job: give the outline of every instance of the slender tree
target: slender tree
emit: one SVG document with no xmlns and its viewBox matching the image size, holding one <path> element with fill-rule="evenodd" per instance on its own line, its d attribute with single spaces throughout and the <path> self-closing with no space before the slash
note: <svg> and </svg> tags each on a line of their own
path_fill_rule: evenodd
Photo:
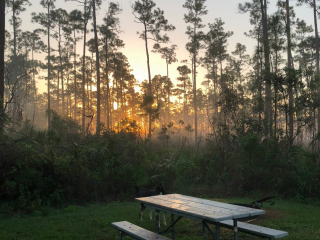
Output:
<svg viewBox="0 0 320 240">
<path fill-rule="evenodd" d="M 177 45 L 173 45 L 169 48 L 170 47 L 161 47 L 160 44 L 155 44 L 153 48 L 154 48 L 153 52 L 160 53 L 162 58 L 166 60 L 167 79 L 167 122 L 170 122 L 170 91 L 173 86 L 173 85 L 170 79 L 169 78 L 169 64 L 173 63 L 178 61 L 176 57 L 176 53 Z"/>
<path fill-rule="evenodd" d="M 45 51 L 46 47 L 46 46 L 41 39 L 40 35 L 38 34 L 42 31 L 40 29 L 36 29 L 32 32 L 28 32 L 27 36 L 26 36 L 31 53 L 31 63 L 32 81 L 31 86 L 34 95 L 33 96 L 33 119 L 32 123 L 34 124 L 36 116 L 37 110 L 38 99 L 37 92 L 36 79 L 35 77 L 37 73 L 37 69 L 41 64 L 42 63 L 36 60 L 35 61 L 34 53 L 43 52 Z"/>
<path fill-rule="evenodd" d="M 289 72 L 293 67 L 293 62 L 291 48 L 292 50 L 291 35 L 291 28 L 290 23 L 291 25 L 290 16 L 290 11 L 289 0 L 286 0 L 286 23 L 287 43 L 287 65 Z M 291 146 L 293 143 L 294 138 L 293 135 L 293 131 L 294 121 L 293 117 L 294 113 L 293 104 L 293 86 L 292 79 L 290 79 L 288 87 L 289 93 L 289 145 Z"/>
<path fill-rule="evenodd" d="M 252 16 L 258 11 L 261 18 L 262 34 L 262 38 L 264 57 L 264 72 L 263 76 L 265 83 L 265 106 L 264 117 L 265 133 L 265 137 L 268 138 L 272 135 L 272 128 L 273 124 L 272 113 L 272 108 L 271 87 L 270 64 L 270 53 L 269 38 L 268 23 L 267 4 L 268 4 L 267 0 L 252 0 L 252 2 L 247 2 L 243 4 L 239 4 L 239 8 L 240 12 L 244 13 L 249 11 Z"/>
<path fill-rule="evenodd" d="M 4 110 L 4 62 L 5 42 L 5 2 L 6 1 L 2 0 L 0 2 L 0 133 L 1 133 L 3 128 Z"/>
<path fill-rule="evenodd" d="M 87 0 L 84 0 L 83 5 L 83 44 L 82 71 L 82 131 L 84 134 L 85 130 L 85 102 L 86 98 L 85 89 L 85 84 L 86 80 L 85 75 L 85 69 L 86 49 L 86 40 L 87 30 L 87 26 L 91 13 L 91 9 Z"/>
<path fill-rule="evenodd" d="M 182 6 L 188 10 L 188 14 L 184 14 L 184 18 L 185 22 L 191 24 L 187 28 L 187 34 L 190 41 L 186 46 L 187 49 L 192 56 L 193 66 L 193 87 L 194 109 L 194 113 L 195 135 L 195 142 L 197 145 L 197 99 L 196 92 L 197 90 L 196 85 L 196 81 L 198 56 L 200 49 L 204 47 L 202 43 L 204 39 L 204 34 L 200 29 L 206 27 L 202 22 L 201 16 L 203 16 L 207 14 L 206 6 L 204 4 L 206 0 L 186 0 L 185 4 Z"/>
<path fill-rule="evenodd" d="M 81 22 L 83 34 L 83 47 L 82 66 L 82 80 L 81 84 L 82 92 L 82 125 L 81 123 L 82 128 L 82 132 L 84 133 L 86 129 L 85 128 L 85 103 L 86 99 L 85 86 L 86 81 L 85 72 L 86 51 L 86 45 L 87 39 L 86 41 L 87 31 L 87 26 L 88 22 L 91 17 L 91 6 L 92 0 L 81 0 L 83 1 L 75 0 L 68 0 L 71 1 L 77 2 L 83 5 L 83 9 L 81 21 Z"/>
<path fill-rule="evenodd" d="M 82 22 L 83 16 L 81 11 L 77 10 L 72 10 L 69 14 L 69 22 L 72 34 L 72 39 L 74 50 L 73 54 L 74 60 L 73 66 L 74 84 L 74 118 L 76 121 L 77 117 L 77 104 L 78 90 L 77 71 L 77 47 L 77 43 L 80 39 L 81 38 L 76 35 L 82 28 Z"/>
<path fill-rule="evenodd" d="M 58 45 L 59 65 L 59 74 L 61 81 L 61 101 L 62 99 L 61 111 L 62 115 L 65 114 L 65 107 L 64 86 L 64 71 L 63 62 L 62 51 L 63 39 L 62 39 L 64 31 L 68 31 L 67 25 L 69 21 L 69 16 L 67 11 L 63 9 L 59 8 L 60 9 L 53 10 L 52 13 L 52 19 L 56 24 L 57 28 L 57 32 L 54 34 L 54 38 L 58 41 Z M 60 104 L 60 98 L 59 81 L 59 77 L 58 78 L 58 86 L 57 93 L 58 107 Z"/>
<path fill-rule="evenodd" d="M 19 103 L 18 99 L 20 94 L 20 91 L 18 91 L 19 87 L 17 72 L 17 68 L 19 68 L 18 58 L 17 39 L 18 37 L 21 33 L 20 27 L 22 22 L 21 18 L 19 18 L 20 13 L 26 10 L 25 6 L 30 5 L 31 5 L 29 1 L 30 0 L 8 0 L 7 3 L 9 9 L 10 7 L 12 15 L 10 22 L 12 24 L 13 30 L 13 48 L 12 69 L 10 69 L 12 73 L 11 75 L 12 79 L 11 78 L 13 86 L 17 86 L 13 90 L 13 119 L 17 121 L 19 108 Z"/>
<path fill-rule="evenodd" d="M 189 75 L 191 73 L 191 69 L 189 69 L 187 65 L 182 65 L 177 68 L 178 71 L 180 76 L 176 79 L 181 83 L 177 84 L 177 87 L 181 88 L 184 95 L 183 98 L 183 116 L 184 122 L 187 118 L 187 113 L 188 115 L 187 106 L 187 90 L 192 86 Z"/>
<path fill-rule="evenodd" d="M 317 88 L 318 102 L 320 98 L 320 67 L 319 60 L 320 56 L 319 55 L 320 43 L 319 38 L 318 27 L 317 18 L 318 20 L 320 14 L 319 13 L 318 9 L 317 4 L 319 1 L 320 0 L 296 0 L 298 1 L 298 5 L 302 5 L 305 4 L 309 6 L 313 9 L 314 24 L 315 38 L 315 44 L 316 52 L 315 56 L 316 60 L 316 70 Z M 320 137 L 320 107 L 318 107 L 318 117 L 317 122 L 318 130 L 318 134 Z M 318 150 L 320 150 L 320 138 L 319 136 L 318 145 Z"/>
<path fill-rule="evenodd" d="M 93 21 L 94 33 L 94 40 L 96 59 L 96 68 L 97 88 L 97 117 L 96 134 L 99 135 L 100 135 L 100 107 L 101 109 L 100 102 L 100 58 L 98 40 L 98 31 L 96 21 L 96 12 L 97 8 L 101 5 L 101 0 L 92 0 Z"/>
<path fill-rule="evenodd" d="M 46 9 L 47 12 L 45 14 L 43 13 L 38 14 L 34 13 L 32 13 L 32 19 L 33 21 L 38 23 L 44 27 L 46 28 L 47 34 L 47 86 L 47 96 L 48 124 L 48 128 L 50 128 L 51 116 L 51 104 L 50 100 L 51 96 L 50 97 L 51 86 L 51 82 L 50 84 L 51 78 L 51 62 L 50 64 L 51 56 L 51 46 L 50 44 L 51 30 L 53 26 L 52 16 L 51 15 L 51 11 L 55 8 L 54 4 L 55 0 L 41 0 L 40 3 L 42 7 Z"/>
<path fill-rule="evenodd" d="M 165 31 L 172 31 L 176 28 L 172 25 L 168 24 L 168 20 L 164 16 L 164 12 L 160 8 L 154 9 L 156 5 L 152 0 L 139 0 L 134 3 L 132 7 L 135 18 L 137 23 L 143 24 L 143 31 L 140 33 L 138 32 L 140 38 L 145 41 L 145 45 L 147 60 L 148 75 L 149 87 L 148 95 L 146 95 L 144 102 L 151 106 L 149 108 L 150 110 L 153 102 L 153 99 L 151 87 L 151 78 L 150 65 L 148 45 L 148 40 L 152 40 L 158 43 L 165 43 L 169 41 L 169 37 L 165 34 L 161 36 L 161 32 Z M 149 125 L 148 138 L 151 139 L 151 132 L 152 110 L 149 114 Z"/>
<path fill-rule="evenodd" d="M 110 59 L 114 59 L 114 52 L 119 48 L 124 46 L 123 41 L 119 39 L 119 34 L 121 31 L 119 17 L 115 17 L 123 11 L 117 3 L 110 2 L 107 10 L 106 15 L 103 20 L 103 24 L 100 28 L 100 32 L 103 36 L 104 46 L 105 66 L 106 86 L 106 113 L 107 117 L 106 120 L 107 124 L 106 126 L 108 131 L 110 128 L 110 113 L 111 111 L 110 86 L 109 73 L 110 75 L 111 66 Z"/>
</svg>

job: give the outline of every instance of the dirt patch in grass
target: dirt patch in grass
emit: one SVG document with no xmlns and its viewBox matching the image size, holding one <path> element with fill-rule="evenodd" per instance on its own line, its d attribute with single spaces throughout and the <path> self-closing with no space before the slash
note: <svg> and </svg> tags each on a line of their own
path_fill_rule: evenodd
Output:
<svg viewBox="0 0 320 240">
<path fill-rule="evenodd" d="M 266 220 L 271 218 L 274 219 L 279 219 L 284 217 L 285 215 L 286 214 L 282 211 L 275 209 L 267 209 L 266 211 L 265 209 L 265 214 L 259 216 L 257 220 Z"/>
</svg>

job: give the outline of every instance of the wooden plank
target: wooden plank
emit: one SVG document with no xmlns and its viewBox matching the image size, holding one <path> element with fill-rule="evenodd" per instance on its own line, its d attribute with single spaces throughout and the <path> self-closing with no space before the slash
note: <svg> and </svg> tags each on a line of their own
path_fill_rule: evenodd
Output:
<svg viewBox="0 0 320 240">
<path fill-rule="evenodd" d="M 210 206 L 219 207 L 231 210 L 233 210 L 242 214 L 248 213 L 250 217 L 251 216 L 255 216 L 260 215 L 265 213 L 265 211 L 264 210 L 249 208 L 241 206 L 225 203 L 209 200 L 192 197 L 178 194 L 171 194 L 167 195 L 162 195 L 162 197 L 172 199 L 183 200 L 192 202 L 206 205 Z M 235 212 L 234 215 L 236 215 Z"/>
<path fill-rule="evenodd" d="M 150 205 L 146 203 L 144 203 L 146 207 L 148 207 L 156 210 L 163 211 L 167 213 L 173 214 L 174 215 L 179 216 L 190 219 L 197 221 L 203 221 L 203 219 L 204 218 L 200 217 L 193 216 L 187 213 L 179 212 L 175 211 L 171 209 L 164 209 L 164 208 L 160 206 L 161 207 L 154 205 Z"/>
<path fill-rule="evenodd" d="M 243 209 L 248 209 L 246 208 L 241 206 L 229 204 L 228 203 L 224 203 L 210 200 L 197 198 L 183 195 L 175 194 L 171 194 L 173 195 L 162 195 L 170 198 L 183 199 L 190 201 L 207 205 L 212 206 L 218 206 L 223 208 L 236 210 Z"/>
<path fill-rule="evenodd" d="M 192 216 L 204 219 L 216 221 L 220 221 L 225 220 L 232 219 L 232 215 L 218 212 L 212 211 L 208 208 L 204 209 L 201 209 L 183 204 L 181 204 L 173 202 L 161 200 L 153 197 L 147 197 L 145 198 L 139 198 L 135 199 L 138 201 L 152 206 L 159 207 L 163 208 L 164 211 L 168 210 L 182 213 L 191 215 Z"/>
<path fill-rule="evenodd" d="M 112 226 L 133 237 L 140 240 L 169 240 L 169 238 L 165 237 L 142 228 L 126 221 L 121 221 L 123 222 L 117 222 L 111 223 Z"/>
<path fill-rule="evenodd" d="M 236 215 L 236 213 L 239 213 L 238 217 L 242 217 L 240 215 L 247 214 L 249 214 L 246 216 L 253 216 L 260 215 L 265 213 L 265 211 L 263 210 L 248 208 L 240 206 L 224 203 L 208 200 L 197 198 L 182 195 L 176 194 L 172 194 L 170 195 L 164 195 L 160 198 L 164 199 L 183 200 L 185 204 L 186 203 L 196 203 L 205 205 L 210 207 L 216 207 L 226 209 L 226 212 L 235 211 L 237 212 L 233 214 Z M 156 198 L 160 197 L 160 196 L 155 196 Z"/>
<path fill-rule="evenodd" d="M 279 238 L 283 237 L 288 236 L 288 232 L 282 231 L 255 225 L 242 222 L 238 222 L 237 225 L 238 225 L 238 229 L 239 231 L 255 235 L 264 237 L 273 238 Z M 222 221 L 219 223 L 220 225 L 228 228 L 233 229 L 233 221 L 231 220 L 225 220 L 227 221 Z"/>
<path fill-rule="evenodd" d="M 154 196 L 153 196 L 149 198 L 160 199 L 162 200 L 158 201 L 164 203 L 164 201 L 167 201 L 168 203 L 177 204 L 177 203 L 183 206 L 193 207 L 196 208 L 200 209 L 199 211 L 205 210 L 206 212 L 209 211 L 217 213 L 220 213 L 228 215 L 232 215 L 233 218 L 239 218 L 248 217 L 250 216 L 248 212 L 247 214 L 247 211 L 236 211 L 236 212 L 232 209 L 228 209 L 220 207 L 217 207 L 213 205 L 212 206 L 204 204 L 198 202 L 194 202 L 186 200 L 184 200 L 182 201 L 169 198 L 170 199 L 166 198 L 159 196 L 160 197 Z"/>
</svg>

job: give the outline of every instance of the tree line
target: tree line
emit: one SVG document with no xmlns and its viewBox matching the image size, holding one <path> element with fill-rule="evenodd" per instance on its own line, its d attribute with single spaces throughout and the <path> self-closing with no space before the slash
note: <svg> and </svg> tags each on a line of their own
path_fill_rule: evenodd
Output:
<svg viewBox="0 0 320 240">
<path fill-rule="evenodd" d="M 320 125 L 319 40 L 317 22 L 319 15 L 318 0 L 277 1 L 277 9 L 272 14 L 268 12 L 268 0 L 251 0 L 238 5 L 239 13 L 248 14 L 252 29 L 244 34 L 257 42 L 253 54 L 248 54 L 246 46 L 238 42 L 232 51 L 227 41 L 234 33 L 225 29 L 223 20 L 219 17 L 210 23 L 203 23 L 202 18 L 208 14 L 205 0 L 186 0 L 182 7 L 188 12 L 182 16 L 186 24 L 186 37 L 188 41 L 185 47 L 190 59 L 183 60 L 176 70 L 179 74 L 175 86 L 169 76 L 169 65 L 177 60 L 176 51 L 178 46 L 170 43 L 169 34 L 176 29 L 166 18 L 163 10 L 157 7 L 154 0 L 135 0 L 131 7 L 139 31 L 137 36 L 144 41 L 148 74 L 148 78 L 142 82 L 133 75 L 128 59 L 122 51 L 126 43 L 119 37 L 122 32 L 119 16 L 123 11 L 117 2 L 109 2 L 107 10 L 101 23 L 97 23 L 97 10 L 103 5 L 103 0 L 73 0 L 81 5 L 82 9 L 76 9 L 69 12 L 56 5 L 56 0 L 41 0 L 42 12 L 32 14 L 32 23 L 38 28 L 33 31 L 22 31 L 20 14 L 32 5 L 29 0 L 2 0 L 0 7 L 1 12 L 0 27 L 0 115 L 1 125 L 17 126 L 22 120 L 28 120 L 36 127 L 49 128 L 53 111 L 63 116 L 68 116 L 78 123 L 83 134 L 94 133 L 99 135 L 101 131 L 135 131 L 150 138 L 154 131 L 162 131 L 174 125 L 193 135 L 196 142 L 203 135 L 222 136 L 227 132 L 231 135 L 250 131 L 261 134 L 261 138 L 269 139 L 273 138 L 280 139 L 290 146 L 294 144 L 308 143 L 314 151 L 320 148 Z M 152 63 L 149 58 L 150 51 L 157 53 L 165 61 L 167 68 L 166 76 L 157 75 L 151 76 Z M 310 25 L 296 16 L 295 8 L 308 6 L 314 18 L 314 24 Z M 46 80 L 47 92 L 40 95 L 36 83 L 37 79 Z M 197 79 L 198 68 L 205 68 L 207 72 L 205 79 Z M 36 53 L 46 54 L 45 63 L 34 57 Z M 92 24 L 93 38 L 87 39 Z M 77 47 L 80 43 L 83 49 L 81 53 L 77 52 Z M 9 18 L 10 26 L 5 26 L 5 18 Z M 46 42 L 42 41 L 42 36 L 46 36 Z M 201 88 L 196 84 L 201 82 Z"/>
</svg>

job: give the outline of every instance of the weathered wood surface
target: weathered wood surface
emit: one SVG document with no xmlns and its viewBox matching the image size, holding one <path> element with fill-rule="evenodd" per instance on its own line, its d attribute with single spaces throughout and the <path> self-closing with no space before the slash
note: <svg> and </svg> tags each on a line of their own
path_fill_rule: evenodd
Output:
<svg viewBox="0 0 320 240">
<path fill-rule="evenodd" d="M 283 237 L 288 236 L 288 232 L 272 229 L 264 227 L 241 222 L 238 222 L 238 229 L 239 231 L 251 234 L 269 238 L 279 238 Z M 227 228 L 233 229 L 233 221 L 231 220 L 227 220 L 219 223 L 221 227 L 222 226 L 223 226 Z"/>
<path fill-rule="evenodd" d="M 252 216 L 260 215 L 266 212 L 263 210 L 248 208 L 240 206 L 224 203 L 198 198 L 177 194 L 169 194 L 167 195 L 161 195 L 149 197 L 140 198 L 136 198 L 136 201 L 143 203 L 148 206 L 174 213 L 197 218 L 210 221 L 217 222 L 228 220 L 235 219 Z"/>
<path fill-rule="evenodd" d="M 152 232 L 140 227 L 126 221 L 121 221 L 123 222 L 117 222 L 111 223 L 112 226 L 129 235 L 135 238 L 135 239 L 144 240 L 169 240 L 169 238 L 168 238 Z"/>
</svg>

